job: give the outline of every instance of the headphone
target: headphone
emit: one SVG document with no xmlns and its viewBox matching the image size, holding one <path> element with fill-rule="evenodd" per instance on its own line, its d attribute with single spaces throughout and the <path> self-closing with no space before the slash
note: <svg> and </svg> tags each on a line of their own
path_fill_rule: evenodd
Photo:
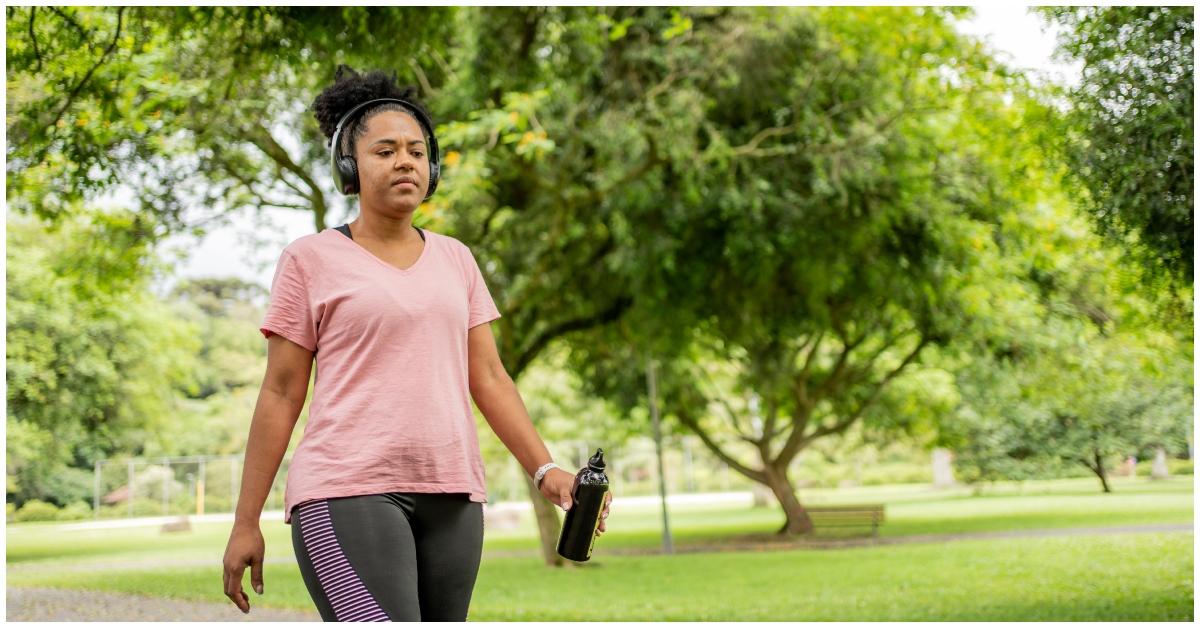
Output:
<svg viewBox="0 0 1200 628">
<path fill-rule="evenodd" d="M 405 106 L 424 128 L 428 137 L 428 157 L 430 166 L 429 183 L 424 200 L 428 200 L 435 191 L 440 175 L 440 160 L 437 140 L 434 134 L 432 121 L 421 109 L 410 102 L 397 98 L 380 98 L 367 101 L 354 107 L 341 118 L 337 125 L 331 141 L 331 165 L 332 177 L 337 188 L 346 196 L 360 192 L 357 164 L 354 155 L 341 155 L 340 138 L 343 128 L 353 115 L 367 106 L 383 102 L 393 102 Z"/>
</svg>

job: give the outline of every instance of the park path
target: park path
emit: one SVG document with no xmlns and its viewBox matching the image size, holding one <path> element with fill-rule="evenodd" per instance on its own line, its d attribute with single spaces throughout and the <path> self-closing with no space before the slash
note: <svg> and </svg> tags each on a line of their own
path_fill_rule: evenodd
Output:
<svg viewBox="0 0 1200 628">
<path fill-rule="evenodd" d="M 289 610 L 264 608 L 252 598 L 250 613 L 244 614 L 231 602 L 225 604 L 189 601 L 135 594 L 69 589 L 8 587 L 6 593 L 6 621 L 215 621 L 224 622 L 247 621 L 322 621 L 316 611 Z"/>
<path fill-rule="evenodd" d="M 195 602 L 133 594 L 68 589 L 9 587 L 6 593 L 6 621 L 321 621 L 316 611 L 272 609 L 253 604 L 249 614 L 244 614 L 231 603 Z M 676 553 L 802 549 L 829 549 L 922 543 L 940 543 L 963 540 L 1021 538 L 1194 531 L 1194 523 L 1123 526 L 1019 530 L 856 539 L 831 539 L 812 541 L 773 541 L 677 546 Z M 661 554 L 659 547 L 628 550 L 606 550 L 605 555 Z M 484 557 L 531 556 L 531 551 L 517 552 L 487 552 Z M 284 562 L 284 558 L 269 562 Z M 117 565 L 103 565 L 108 569 Z"/>
</svg>

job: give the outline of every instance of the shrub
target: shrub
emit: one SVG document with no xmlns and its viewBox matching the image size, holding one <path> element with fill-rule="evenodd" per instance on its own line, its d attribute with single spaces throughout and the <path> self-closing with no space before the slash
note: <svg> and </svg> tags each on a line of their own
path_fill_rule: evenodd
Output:
<svg viewBox="0 0 1200 628">
<path fill-rule="evenodd" d="M 15 514 L 15 520 L 19 522 L 34 521 L 53 521 L 57 520 L 59 510 L 55 505 L 39 500 L 34 499 L 27 502 L 19 508 Z"/>
<path fill-rule="evenodd" d="M 76 501 L 59 510 L 57 519 L 61 521 L 72 521 L 88 519 L 93 517 L 92 507 L 84 501 Z"/>
</svg>

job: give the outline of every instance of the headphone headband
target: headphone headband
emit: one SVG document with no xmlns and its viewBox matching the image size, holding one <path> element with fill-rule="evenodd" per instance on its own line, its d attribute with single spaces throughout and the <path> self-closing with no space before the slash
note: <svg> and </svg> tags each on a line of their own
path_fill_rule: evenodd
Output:
<svg viewBox="0 0 1200 628">
<path fill-rule="evenodd" d="M 440 177 L 440 158 L 437 140 L 434 132 L 432 120 L 418 107 L 413 103 L 403 99 L 390 97 L 373 99 L 359 104 L 343 115 L 336 126 L 331 141 L 331 173 L 337 188 L 346 196 L 360 192 L 357 165 L 354 155 L 341 155 L 341 135 L 344 127 L 358 112 L 371 105 L 380 103 L 391 102 L 402 105 L 414 116 L 425 131 L 429 144 L 427 153 L 430 165 L 429 184 L 425 197 L 426 201 L 432 196 Z"/>
</svg>

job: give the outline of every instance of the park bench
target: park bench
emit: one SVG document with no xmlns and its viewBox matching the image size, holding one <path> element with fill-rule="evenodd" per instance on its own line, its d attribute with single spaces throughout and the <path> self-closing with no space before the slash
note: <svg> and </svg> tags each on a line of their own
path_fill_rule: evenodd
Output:
<svg viewBox="0 0 1200 628">
<path fill-rule="evenodd" d="M 865 505 L 821 506 L 805 507 L 816 531 L 826 528 L 863 527 L 870 526 L 873 537 L 878 538 L 879 525 L 884 521 L 884 504 L 867 504 Z"/>
</svg>

